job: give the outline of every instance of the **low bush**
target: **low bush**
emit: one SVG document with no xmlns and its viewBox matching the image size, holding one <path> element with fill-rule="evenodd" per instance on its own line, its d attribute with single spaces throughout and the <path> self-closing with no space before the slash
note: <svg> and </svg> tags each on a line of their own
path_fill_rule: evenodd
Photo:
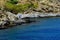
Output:
<svg viewBox="0 0 60 40">
<path fill-rule="evenodd" d="M 23 12 L 27 10 L 28 10 L 31 5 L 32 4 L 26 4 L 28 3 L 24 4 L 18 4 L 18 5 L 7 2 L 5 5 L 5 10 L 14 12 L 18 13 L 19 12 Z"/>
<path fill-rule="evenodd" d="M 5 10 L 10 11 L 14 13 L 22 12 L 22 13 L 29 9 L 30 8 L 37 8 L 38 6 L 38 4 L 36 3 L 31 3 L 33 4 L 29 3 L 21 4 L 16 5 L 18 4 L 13 4 L 16 2 L 12 0 L 8 2 L 6 2 L 5 6 Z"/>
</svg>

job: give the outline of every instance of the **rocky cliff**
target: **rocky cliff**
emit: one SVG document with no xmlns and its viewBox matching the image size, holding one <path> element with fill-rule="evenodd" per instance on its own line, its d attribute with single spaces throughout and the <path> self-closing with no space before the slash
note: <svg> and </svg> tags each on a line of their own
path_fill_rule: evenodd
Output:
<svg viewBox="0 0 60 40">
<path fill-rule="evenodd" d="M 60 2 L 57 0 L 42 0 L 44 1 L 39 1 L 38 4 L 37 10 L 39 10 L 43 12 L 54 12 L 55 13 L 60 12 Z"/>
</svg>

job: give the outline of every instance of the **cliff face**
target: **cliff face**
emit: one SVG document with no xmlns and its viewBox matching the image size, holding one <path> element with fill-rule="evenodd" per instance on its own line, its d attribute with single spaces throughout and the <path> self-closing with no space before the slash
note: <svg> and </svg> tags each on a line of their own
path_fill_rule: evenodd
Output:
<svg viewBox="0 0 60 40">
<path fill-rule="evenodd" d="M 39 10 L 45 12 L 60 12 L 60 2 L 57 0 L 42 0 L 44 1 L 40 1 L 38 2 L 38 6 L 37 10 Z"/>
</svg>

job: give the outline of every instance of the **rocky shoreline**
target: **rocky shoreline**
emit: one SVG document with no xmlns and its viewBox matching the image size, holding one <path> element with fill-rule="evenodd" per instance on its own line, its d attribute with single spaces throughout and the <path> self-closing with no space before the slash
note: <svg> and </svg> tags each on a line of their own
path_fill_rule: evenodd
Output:
<svg viewBox="0 0 60 40">
<path fill-rule="evenodd" d="M 0 11 L 0 29 L 3 29 L 8 28 L 14 26 L 23 24 L 28 23 L 34 22 L 34 20 L 30 20 L 30 18 L 43 18 L 56 17 L 60 17 L 60 13 L 44 13 L 36 12 L 32 12 L 27 14 L 19 13 L 16 15 L 10 12 L 6 12 L 2 14 Z"/>
<path fill-rule="evenodd" d="M 34 22 L 34 20 L 30 20 L 32 17 L 32 19 L 35 18 L 43 18 L 56 17 L 60 17 L 60 1 L 58 0 L 0 0 L 0 29 L 7 28 L 14 26 L 23 24 L 27 23 Z"/>
</svg>

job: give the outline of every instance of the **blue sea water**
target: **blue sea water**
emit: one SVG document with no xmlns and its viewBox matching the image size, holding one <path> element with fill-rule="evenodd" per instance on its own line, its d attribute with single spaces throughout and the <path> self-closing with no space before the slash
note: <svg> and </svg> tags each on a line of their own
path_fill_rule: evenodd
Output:
<svg viewBox="0 0 60 40">
<path fill-rule="evenodd" d="M 57 17 L 53 18 L 44 18 L 36 19 L 37 22 L 33 22 L 33 23 L 26 24 L 15 26 L 11 28 L 0 30 L 0 40 L 60 40 L 60 17 L 57 18 Z"/>
</svg>

